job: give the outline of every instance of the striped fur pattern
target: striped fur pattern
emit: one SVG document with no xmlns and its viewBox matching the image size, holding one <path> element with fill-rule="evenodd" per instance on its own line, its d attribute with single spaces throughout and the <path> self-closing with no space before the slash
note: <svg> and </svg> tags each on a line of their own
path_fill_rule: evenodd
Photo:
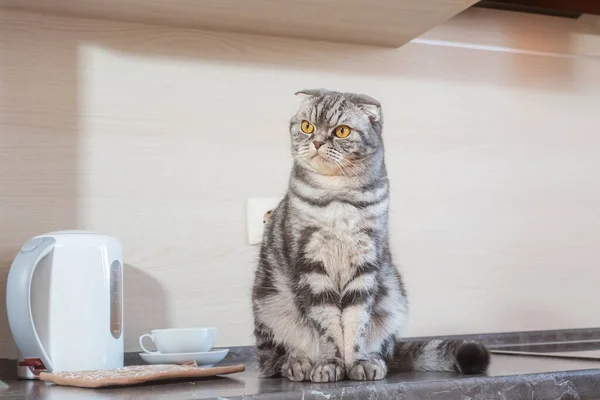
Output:
<svg viewBox="0 0 600 400">
<path fill-rule="evenodd" d="M 405 370 L 456 371 L 467 373 L 483 373 L 489 364 L 489 353 L 481 344 L 456 341 L 401 342 L 399 334 L 408 320 L 409 310 L 404 286 L 390 254 L 388 235 L 389 186 L 384 159 L 381 105 L 374 99 L 364 95 L 315 90 L 297 93 L 304 98 L 298 111 L 292 118 L 289 126 L 294 162 L 286 196 L 269 217 L 266 226 L 253 288 L 252 298 L 259 369 L 264 376 L 283 376 L 295 381 L 331 382 L 347 378 L 355 380 L 377 380 L 385 377 L 389 369 Z M 341 139 L 332 133 L 340 125 L 351 127 L 351 134 Z M 307 135 L 301 128 L 303 120 L 314 124 L 314 131 Z"/>
</svg>

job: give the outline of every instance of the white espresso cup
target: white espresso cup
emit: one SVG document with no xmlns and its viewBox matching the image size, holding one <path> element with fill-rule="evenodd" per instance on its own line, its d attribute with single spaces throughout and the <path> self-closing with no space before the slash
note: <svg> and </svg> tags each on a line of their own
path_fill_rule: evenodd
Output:
<svg viewBox="0 0 600 400">
<path fill-rule="evenodd" d="M 139 337 L 139 344 L 145 353 L 160 353 L 164 354 L 175 353 L 190 353 L 207 352 L 212 348 L 217 332 L 217 328 L 213 327 L 205 328 L 180 328 L 152 330 L 150 334 L 144 334 Z M 149 337 L 153 342 L 157 350 L 152 352 L 143 346 L 143 338 Z"/>
</svg>

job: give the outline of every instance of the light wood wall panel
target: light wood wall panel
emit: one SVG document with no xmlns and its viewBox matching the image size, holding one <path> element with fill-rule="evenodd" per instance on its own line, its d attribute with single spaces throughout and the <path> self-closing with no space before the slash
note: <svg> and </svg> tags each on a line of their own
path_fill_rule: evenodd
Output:
<svg viewBox="0 0 600 400">
<path fill-rule="evenodd" d="M 4 11 L 0 13 L 0 307 L 4 308 L 4 286 L 11 259 L 28 236 L 48 231 L 74 228 L 95 230 L 120 237 L 125 249 L 126 349 L 137 350 L 137 336 L 151 328 L 214 325 L 220 328 L 217 346 L 252 344 L 250 291 L 257 250 L 245 243 L 245 202 L 248 197 L 284 195 L 290 162 L 287 122 L 296 105 L 294 90 L 316 87 L 365 92 L 381 100 L 384 107 L 388 166 L 392 185 L 391 234 L 395 258 L 405 278 L 412 306 L 412 321 L 406 334 L 418 335 L 599 326 L 600 315 L 592 305 L 600 301 L 597 283 L 600 279 L 600 60 L 591 53 L 582 58 L 566 47 L 561 54 L 541 56 L 511 51 L 511 44 L 525 40 L 518 31 L 509 31 L 492 42 L 493 50 L 467 48 L 468 40 L 480 45 L 481 21 L 511 22 L 512 16 L 502 12 L 472 10 L 441 28 L 436 40 L 443 40 L 445 28 L 460 33 L 460 41 L 410 43 L 394 50 L 41 15 Z M 0 316 L 0 356 L 15 355 L 3 310 Z M 560 25 L 564 35 L 573 35 L 578 23 L 523 17 L 528 23 Z"/>
</svg>

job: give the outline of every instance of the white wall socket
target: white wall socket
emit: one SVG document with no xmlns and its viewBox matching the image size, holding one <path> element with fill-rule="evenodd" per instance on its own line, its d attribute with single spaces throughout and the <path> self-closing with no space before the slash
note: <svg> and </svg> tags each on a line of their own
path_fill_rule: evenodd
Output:
<svg viewBox="0 0 600 400">
<path fill-rule="evenodd" d="M 270 210 L 274 210 L 281 200 L 281 198 L 249 198 L 247 201 L 247 227 L 248 245 L 256 245 L 261 242 L 264 230 L 264 223 L 263 221 L 265 213 Z"/>
</svg>

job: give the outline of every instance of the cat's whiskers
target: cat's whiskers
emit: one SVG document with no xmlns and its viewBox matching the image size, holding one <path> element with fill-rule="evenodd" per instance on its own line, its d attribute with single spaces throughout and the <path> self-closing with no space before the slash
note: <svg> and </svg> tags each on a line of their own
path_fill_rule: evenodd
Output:
<svg viewBox="0 0 600 400">
<path fill-rule="evenodd" d="M 300 147 L 296 153 L 296 154 L 292 156 L 292 159 L 294 162 L 306 157 L 309 153 L 310 152 L 309 147 L 311 145 L 305 145 L 307 146 Z"/>
<path fill-rule="evenodd" d="M 345 173 L 343 167 L 337 160 L 333 160 L 338 167 L 340 171 L 344 176 L 345 178 L 349 180 L 350 179 Z"/>
<path fill-rule="evenodd" d="M 351 171 L 344 167 L 344 166 L 339 160 L 335 159 L 333 159 L 340 171 L 348 181 L 349 181 L 354 185 L 358 186 L 359 184 L 358 180 L 356 175 L 353 175 Z"/>
<path fill-rule="evenodd" d="M 348 165 L 352 167 L 357 168 L 357 165 L 347 159 L 343 156 L 342 157 L 342 161 L 346 163 Z"/>
<path fill-rule="evenodd" d="M 334 149 L 328 149 L 327 153 L 326 153 L 331 160 L 334 161 L 344 176 L 355 185 L 359 184 L 359 177 L 357 173 L 352 168 L 348 168 L 348 165 L 354 166 L 345 159 L 343 155 L 338 151 Z"/>
<path fill-rule="evenodd" d="M 353 175 L 355 177 L 359 178 L 359 175 L 357 171 L 356 170 L 356 165 L 350 162 L 343 157 L 340 160 L 341 163 L 347 167 L 352 167 L 347 169 L 347 171 Z"/>
</svg>

